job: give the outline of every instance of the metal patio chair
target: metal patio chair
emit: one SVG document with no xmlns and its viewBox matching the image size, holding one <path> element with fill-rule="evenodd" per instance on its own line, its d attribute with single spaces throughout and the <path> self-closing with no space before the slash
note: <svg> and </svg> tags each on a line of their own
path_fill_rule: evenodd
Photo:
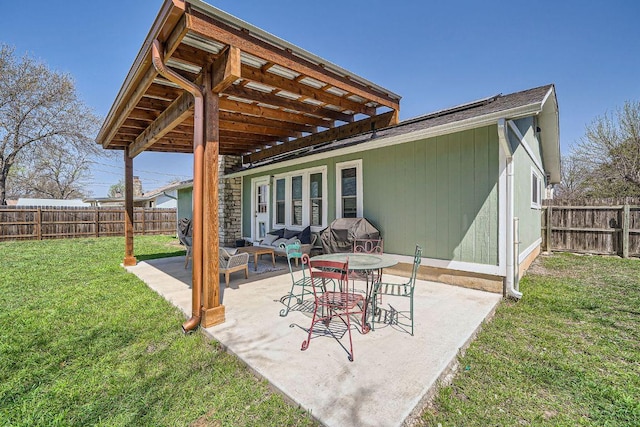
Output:
<svg viewBox="0 0 640 427">
<path fill-rule="evenodd" d="M 302 266 L 302 278 L 296 280 L 294 274 L 294 270 L 292 266 L 292 259 L 297 267 L 298 263 L 298 260 L 302 257 L 301 244 L 297 242 L 285 246 L 285 251 L 292 282 L 291 288 L 288 294 L 284 296 L 281 300 L 287 299 L 286 308 L 283 308 L 280 312 L 280 316 L 286 317 L 291 308 L 291 299 L 295 297 L 295 299 L 298 304 L 302 304 L 305 296 L 306 295 L 313 296 L 313 291 L 311 285 L 311 278 L 306 274 L 304 263 Z M 298 293 L 296 290 L 297 287 L 301 288 Z"/>
<path fill-rule="evenodd" d="M 307 339 L 302 343 L 301 350 L 305 350 L 309 347 L 315 325 L 320 322 L 324 324 L 330 335 L 340 342 L 330 327 L 331 320 L 337 317 L 346 325 L 349 341 L 348 359 L 353 362 L 354 356 L 351 329 L 351 315 L 358 314 L 364 316 L 363 310 L 365 299 L 364 295 L 355 292 L 352 286 L 350 287 L 348 260 L 344 263 L 333 261 L 312 261 L 306 253 L 302 258 L 303 264 L 308 266 L 314 297 L 314 311 Z M 333 281 L 333 290 L 328 290 L 327 285 Z M 365 325 L 364 317 L 361 325 Z"/>
<path fill-rule="evenodd" d="M 399 311 L 391 307 L 391 311 L 390 322 L 403 326 L 410 327 L 412 337 L 414 334 L 414 306 L 413 299 L 417 272 L 422 259 L 422 248 L 416 244 L 413 267 L 411 276 L 408 282 L 400 284 L 380 282 L 375 283 L 372 295 L 372 316 L 371 329 L 373 330 L 375 326 L 375 317 L 379 315 L 378 310 L 378 299 L 385 295 L 389 296 L 402 297 L 408 298 L 410 307 L 408 317 L 405 311 Z M 393 321 L 394 316 L 397 319 Z"/>
<path fill-rule="evenodd" d="M 353 245 L 353 253 L 383 254 L 383 239 L 355 239 Z M 381 269 L 376 271 L 368 272 L 350 272 L 350 278 L 354 280 L 372 280 L 372 283 L 378 282 L 381 277 L 382 273 Z"/>
</svg>

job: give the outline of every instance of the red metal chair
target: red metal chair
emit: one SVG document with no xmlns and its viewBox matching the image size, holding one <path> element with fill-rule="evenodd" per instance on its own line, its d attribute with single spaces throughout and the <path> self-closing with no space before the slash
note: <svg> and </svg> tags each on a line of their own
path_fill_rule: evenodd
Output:
<svg viewBox="0 0 640 427">
<path fill-rule="evenodd" d="M 346 326 L 349 340 L 348 360 L 354 361 L 350 317 L 354 314 L 361 314 L 361 325 L 365 325 L 364 313 L 363 309 L 365 302 L 364 295 L 354 292 L 353 287 L 349 285 L 348 257 L 346 262 L 324 261 L 311 261 L 308 255 L 304 254 L 302 258 L 303 263 L 307 265 L 309 269 L 314 297 L 314 310 L 312 320 L 307 339 L 302 343 L 301 350 L 305 350 L 309 347 L 314 328 L 317 323 L 322 322 L 327 328 L 330 334 L 339 341 L 329 326 L 331 321 L 335 317 L 339 317 Z M 328 290 L 327 285 L 333 282 L 333 290 Z"/>
</svg>

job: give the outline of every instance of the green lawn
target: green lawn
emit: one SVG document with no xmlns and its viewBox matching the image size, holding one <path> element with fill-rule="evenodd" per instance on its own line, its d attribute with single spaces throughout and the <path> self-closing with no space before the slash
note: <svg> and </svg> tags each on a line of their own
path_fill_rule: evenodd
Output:
<svg viewBox="0 0 640 427">
<path fill-rule="evenodd" d="M 0 243 L 0 421 L 0 426 L 74 425 L 302 426 L 315 424 L 304 412 L 285 403 L 282 397 L 271 392 L 266 383 L 258 380 L 235 358 L 199 333 L 184 336 L 180 327 L 185 318 L 179 311 L 119 266 L 124 253 L 124 240 L 120 238 L 102 238 L 46 241 Z M 184 253 L 173 238 L 164 236 L 135 237 L 137 259 L 178 255 Z"/>
<path fill-rule="evenodd" d="M 452 384 L 440 391 L 431 407 L 423 413 L 422 420 L 426 425 L 461 426 L 640 426 L 640 259 L 624 260 L 620 258 L 555 254 L 539 258 L 521 282 L 522 300 L 518 302 L 505 302 L 500 305 L 493 320 L 484 326 L 482 332 L 460 360 L 460 369 Z"/>
</svg>

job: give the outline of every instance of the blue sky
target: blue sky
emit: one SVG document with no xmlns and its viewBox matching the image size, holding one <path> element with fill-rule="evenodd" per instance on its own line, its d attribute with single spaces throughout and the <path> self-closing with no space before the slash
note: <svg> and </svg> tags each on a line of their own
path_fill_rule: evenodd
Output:
<svg viewBox="0 0 640 427">
<path fill-rule="evenodd" d="M 636 23 L 640 12 L 640 3 L 634 0 L 618 1 L 450 1 L 446 2 L 357 0 L 312 2 L 296 0 L 249 1 L 209 0 L 210 4 L 395 92 L 402 96 L 400 118 L 405 119 L 499 93 L 509 93 L 550 83 L 556 84 L 560 113 L 561 150 L 564 154 L 583 135 L 585 126 L 597 116 L 621 106 L 626 100 L 640 101 L 640 26 Z M 34 1 L 3 1 L 0 23 L 0 42 L 15 47 L 18 56 L 27 52 L 53 69 L 73 76 L 79 96 L 101 116 L 106 116 L 162 4 L 162 0 Z M 190 178 L 192 173 L 192 155 L 144 153 L 134 159 L 134 172 L 141 177 L 146 192 L 173 180 Z M 89 188 L 97 198 L 105 195 L 110 186 L 123 176 L 123 160 L 119 157 L 95 166 L 94 175 Z"/>
</svg>

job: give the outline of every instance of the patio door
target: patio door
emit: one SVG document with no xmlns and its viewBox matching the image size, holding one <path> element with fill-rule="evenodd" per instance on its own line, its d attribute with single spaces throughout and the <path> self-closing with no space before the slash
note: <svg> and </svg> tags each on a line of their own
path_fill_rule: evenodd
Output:
<svg viewBox="0 0 640 427">
<path fill-rule="evenodd" d="M 253 179 L 252 182 L 252 210 L 253 214 L 252 233 L 252 240 L 256 241 L 263 238 L 269 230 L 269 214 L 270 210 L 269 183 L 269 176 Z"/>
</svg>

